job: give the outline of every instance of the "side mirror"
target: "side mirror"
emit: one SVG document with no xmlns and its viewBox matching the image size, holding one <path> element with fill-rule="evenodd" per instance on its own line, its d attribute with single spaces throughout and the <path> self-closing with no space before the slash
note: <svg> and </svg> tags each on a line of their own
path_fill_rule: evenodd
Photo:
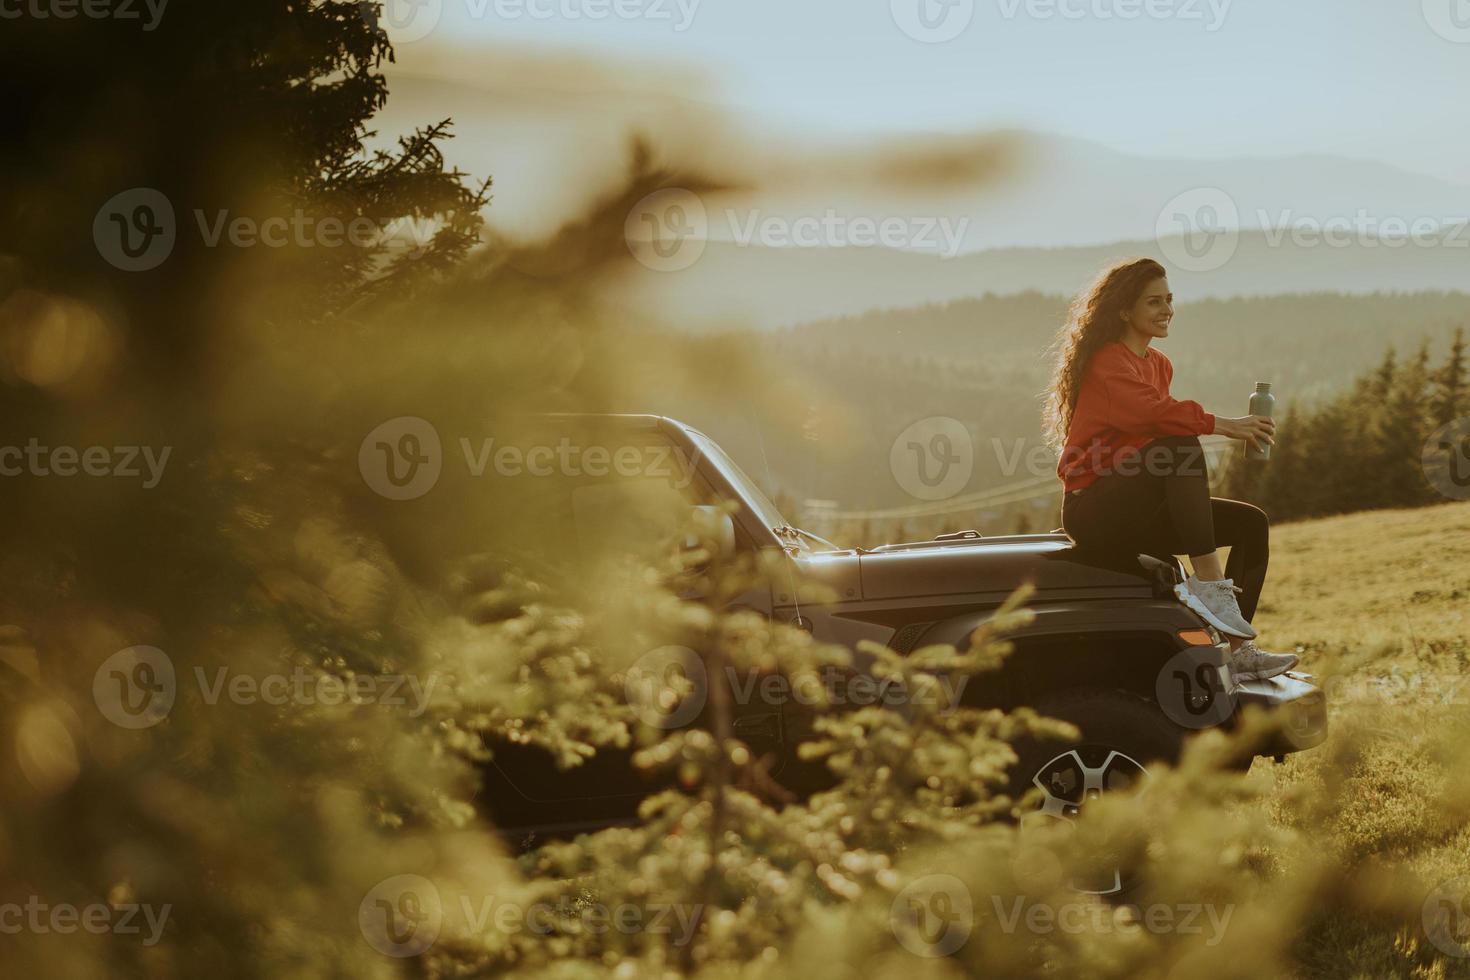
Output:
<svg viewBox="0 0 1470 980">
<path fill-rule="evenodd" d="M 695 528 L 695 533 L 685 537 L 684 547 L 691 550 L 700 546 L 701 542 L 712 542 L 714 549 L 714 558 L 721 559 L 733 555 L 736 549 L 734 522 L 729 513 L 719 506 L 707 505 L 693 507 L 692 518 Z"/>
</svg>

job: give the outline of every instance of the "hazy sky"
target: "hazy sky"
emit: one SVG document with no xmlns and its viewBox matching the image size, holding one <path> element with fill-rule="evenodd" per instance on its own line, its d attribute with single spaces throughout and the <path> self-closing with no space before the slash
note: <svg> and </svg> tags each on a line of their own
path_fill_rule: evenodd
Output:
<svg viewBox="0 0 1470 980">
<path fill-rule="evenodd" d="M 656 62 L 678 60 L 701 66 L 719 81 L 726 102 L 779 125 L 851 133 L 1017 126 L 1073 135 L 1149 156 L 1204 157 L 1334 153 L 1388 162 L 1412 170 L 1470 183 L 1470 145 L 1464 96 L 1470 89 L 1470 3 L 1465 0 L 387 0 L 386 8 L 405 68 L 437 41 L 487 41 L 581 48 Z"/>
</svg>

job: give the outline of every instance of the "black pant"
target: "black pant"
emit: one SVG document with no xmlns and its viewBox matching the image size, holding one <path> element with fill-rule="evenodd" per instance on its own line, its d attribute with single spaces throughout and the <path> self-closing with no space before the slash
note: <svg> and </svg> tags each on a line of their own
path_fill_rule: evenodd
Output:
<svg viewBox="0 0 1470 980">
<path fill-rule="evenodd" d="M 1180 554 L 1198 556 L 1212 553 L 1219 547 L 1231 547 L 1224 574 L 1243 590 L 1238 600 L 1245 620 L 1253 618 L 1265 580 L 1269 555 L 1269 523 L 1265 512 L 1249 504 L 1210 496 L 1204 454 L 1196 437 L 1175 436 L 1158 439 L 1144 447 L 1135 465 L 1119 463 L 1115 471 L 1100 477 L 1080 494 L 1065 494 L 1062 510 L 1063 527 L 1076 543 L 1079 557 L 1135 574 L 1142 572 L 1136 558 L 1141 553 L 1164 559 Z"/>
</svg>

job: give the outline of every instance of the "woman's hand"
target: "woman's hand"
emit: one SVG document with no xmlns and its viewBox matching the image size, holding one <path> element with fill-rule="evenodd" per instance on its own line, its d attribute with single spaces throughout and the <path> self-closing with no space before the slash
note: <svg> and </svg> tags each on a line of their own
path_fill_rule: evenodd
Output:
<svg viewBox="0 0 1470 980">
<path fill-rule="evenodd" d="M 1264 450 L 1266 446 L 1274 445 L 1274 436 L 1275 426 L 1273 420 L 1265 416 L 1249 415 L 1237 418 L 1216 418 L 1215 432 L 1229 438 L 1243 441 L 1257 450 Z"/>
</svg>

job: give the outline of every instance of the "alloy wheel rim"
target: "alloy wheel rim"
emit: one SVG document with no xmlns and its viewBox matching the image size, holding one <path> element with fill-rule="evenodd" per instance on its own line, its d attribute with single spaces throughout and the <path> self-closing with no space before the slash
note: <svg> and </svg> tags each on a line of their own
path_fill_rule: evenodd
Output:
<svg viewBox="0 0 1470 980">
<path fill-rule="evenodd" d="M 1033 815 L 1074 822 L 1086 803 L 1099 798 L 1106 792 L 1118 792 L 1144 783 L 1149 775 L 1146 767 L 1127 753 L 1109 746 L 1094 743 L 1075 746 L 1055 756 L 1039 767 L 1031 783 L 1043 792 L 1043 800 Z M 1122 892 L 1129 883 L 1121 867 L 1114 867 L 1102 880 L 1084 884 L 1073 880 L 1072 886 L 1077 892 L 1106 896 Z"/>
</svg>

